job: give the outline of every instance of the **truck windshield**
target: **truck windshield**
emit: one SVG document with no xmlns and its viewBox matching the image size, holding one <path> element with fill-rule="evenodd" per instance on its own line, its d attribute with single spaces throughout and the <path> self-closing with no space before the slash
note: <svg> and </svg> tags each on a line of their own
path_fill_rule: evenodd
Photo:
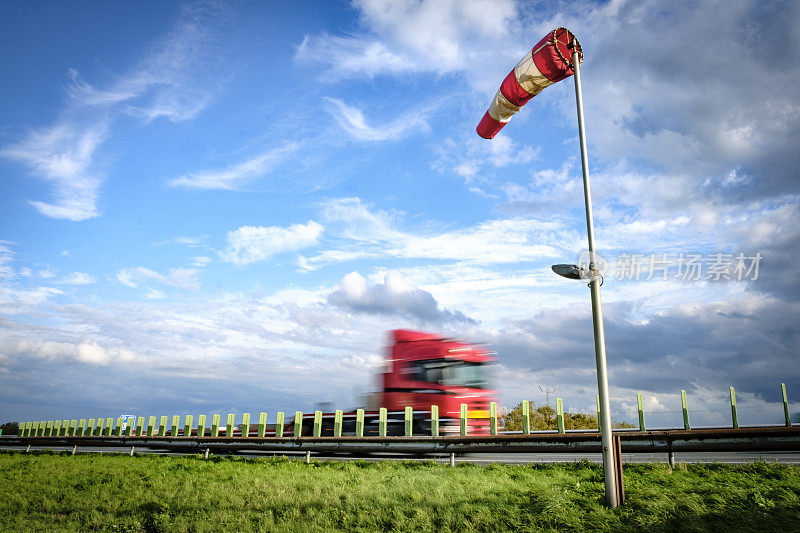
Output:
<svg viewBox="0 0 800 533">
<path fill-rule="evenodd" d="M 437 359 L 439 360 L 431 360 L 413 361 L 409 364 L 415 380 L 450 386 L 458 386 L 476 388 L 486 388 L 487 384 L 485 373 L 485 365 L 481 363 Z"/>
</svg>

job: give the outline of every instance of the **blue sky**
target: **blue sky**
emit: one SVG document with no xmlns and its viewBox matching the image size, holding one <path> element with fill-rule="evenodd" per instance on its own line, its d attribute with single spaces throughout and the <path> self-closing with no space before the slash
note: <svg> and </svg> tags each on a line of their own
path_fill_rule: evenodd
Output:
<svg viewBox="0 0 800 533">
<path fill-rule="evenodd" d="M 387 330 L 409 326 L 488 343 L 499 355 L 494 378 L 505 406 L 526 398 L 544 403 L 542 389 L 555 388 L 568 409 L 592 411 L 596 387 L 588 289 L 554 276 L 550 264 L 579 261 L 586 244 L 572 78 L 555 85 L 533 99 L 492 142 L 481 139 L 473 131 L 500 82 L 531 45 L 556 26 L 568 26 L 581 41 L 587 58 L 582 69 L 598 251 L 607 262 L 603 290 L 614 417 L 634 421 L 635 393 L 643 392 L 648 418 L 658 425 L 679 424 L 679 391 L 686 388 L 697 424 L 726 423 L 727 386 L 735 386 L 743 423 L 780 422 L 779 387 L 785 381 L 791 397 L 800 398 L 798 271 L 790 266 L 800 243 L 798 50 L 797 5 L 791 2 L 678 5 L 644 1 L 550 3 L 457 1 L 234 3 L 40 4 L 7 1 L 0 9 L 0 68 L 5 72 L 0 101 L 0 419 L 309 410 L 323 400 L 348 409 L 374 388 Z M 701 273 L 696 280 L 685 269 L 690 258 Z"/>
</svg>

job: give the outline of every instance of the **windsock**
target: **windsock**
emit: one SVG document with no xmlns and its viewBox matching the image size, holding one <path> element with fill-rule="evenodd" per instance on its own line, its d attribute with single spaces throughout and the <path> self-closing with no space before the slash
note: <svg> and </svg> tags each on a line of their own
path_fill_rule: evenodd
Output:
<svg viewBox="0 0 800 533">
<path fill-rule="evenodd" d="M 583 53 L 579 42 L 569 30 L 563 27 L 559 27 L 551 32 L 535 45 L 532 49 L 505 78 L 476 130 L 481 137 L 491 140 L 517 112 L 534 96 L 547 87 L 574 74 L 573 52 L 577 51 L 582 62 Z"/>
</svg>

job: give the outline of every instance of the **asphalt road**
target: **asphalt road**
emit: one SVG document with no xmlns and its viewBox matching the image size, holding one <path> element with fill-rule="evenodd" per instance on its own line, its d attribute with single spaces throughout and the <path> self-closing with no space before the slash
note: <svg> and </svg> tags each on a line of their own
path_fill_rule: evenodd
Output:
<svg viewBox="0 0 800 533">
<path fill-rule="evenodd" d="M 675 463 L 717 463 L 740 464 L 761 461 L 800 465 L 800 452 L 674 452 Z M 455 463 L 469 463 L 482 465 L 494 463 L 509 464 L 548 463 L 559 463 L 585 460 L 598 464 L 603 461 L 600 453 L 587 454 L 577 453 L 549 453 L 545 454 L 474 454 L 456 455 Z M 312 459 L 338 461 L 361 460 L 375 461 L 386 460 L 401 460 L 449 462 L 449 455 L 442 454 L 420 457 L 398 454 L 347 455 L 341 454 L 312 454 Z M 669 459 L 665 453 L 623 453 L 623 463 L 666 463 Z M 107 453 L 126 454 L 130 453 L 130 448 L 79 448 L 75 452 L 79 454 L 92 453 Z M 251 452 L 237 455 L 245 457 L 267 457 L 285 455 L 289 457 L 304 458 L 305 454 L 301 453 L 295 454 Z M 141 454 L 184 455 L 186 454 L 136 447 L 134 453 Z M 31 451 L 50 449 L 55 452 L 72 452 L 72 447 L 40 447 L 32 446 Z M 4 446 L 2 450 L 26 451 L 26 446 Z"/>
</svg>

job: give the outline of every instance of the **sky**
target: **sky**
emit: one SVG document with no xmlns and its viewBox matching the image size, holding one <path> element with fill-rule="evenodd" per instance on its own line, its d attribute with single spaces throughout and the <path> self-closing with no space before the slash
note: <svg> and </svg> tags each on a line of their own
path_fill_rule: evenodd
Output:
<svg viewBox="0 0 800 533">
<path fill-rule="evenodd" d="M 612 417 L 636 422 L 636 393 L 642 393 L 649 426 L 681 427 L 680 390 L 686 390 L 693 425 L 729 425 L 729 387 L 734 385 L 741 424 L 783 423 L 780 385 L 785 382 L 793 412 L 800 411 L 800 269 L 792 266 L 800 241 L 800 3 L 735 0 L 729 2 L 441 0 L 297 2 L 4 2 L 0 10 L 0 237 L 0 421 L 103 417 L 310 411 L 323 401 L 345 410 L 363 405 L 365 395 L 376 389 L 390 329 L 412 328 L 487 344 L 498 356 L 491 376 L 503 408 L 528 398 L 540 406 L 560 396 L 566 410 L 594 412 L 597 387 L 589 291 L 584 283 L 555 276 L 551 264 L 585 262 L 587 245 L 573 77 L 551 86 L 530 101 L 492 141 L 479 138 L 474 130 L 505 75 L 546 33 L 561 25 L 575 32 L 586 55 L 581 69 L 597 249 L 604 262 L 603 298 Z"/>
</svg>

